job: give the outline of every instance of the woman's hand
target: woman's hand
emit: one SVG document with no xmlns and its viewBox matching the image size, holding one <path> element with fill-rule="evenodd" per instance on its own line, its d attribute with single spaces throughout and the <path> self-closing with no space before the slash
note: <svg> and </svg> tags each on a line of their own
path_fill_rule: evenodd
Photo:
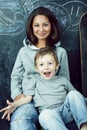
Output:
<svg viewBox="0 0 87 130">
<path fill-rule="evenodd" d="M 17 101 L 21 98 L 27 97 L 23 94 L 21 94 L 17 96 L 14 100 L 15 101 Z"/>
<path fill-rule="evenodd" d="M 13 103 L 15 102 L 11 102 L 8 100 L 6 101 L 8 106 L 1 109 L 0 112 L 4 112 L 3 116 L 2 114 L 2 119 L 6 119 L 5 118 L 9 121 L 10 121 L 11 112 L 12 114 L 13 112 L 16 108 L 15 104 Z"/>
<path fill-rule="evenodd" d="M 9 122 L 10 120 L 11 113 L 13 113 L 17 107 L 18 107 L 25 104 L 29 103 L 32 99 L 33 96 L 29 95 L 31 96 L 26 96 L 22 94 L 18 96 L 17 96 L 14 101 L 15 102 L 10 102 L 9 100 L 5 101 L 7 102 L 7 107 L 2 108 L 0 111 L 0 112 L 4 112 L 3 116 L 2 114 L 2 119 L 6 118 Z"/>
</svg>

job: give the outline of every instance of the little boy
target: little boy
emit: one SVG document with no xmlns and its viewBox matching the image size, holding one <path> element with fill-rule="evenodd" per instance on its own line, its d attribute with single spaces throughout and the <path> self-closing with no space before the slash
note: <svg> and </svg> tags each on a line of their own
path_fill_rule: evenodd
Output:
<svg viewBox="0 0 87 130">
<path fill-rule="evenodd" d="M 29 86 L 28 92 L 30 96 L 26 96 L 25 98 L 20 99 L 14 103 L 7 101 L 8 106 L 0 110 L 0 112 L 5 111 L 2 117 L 3 118 L 7 117 L 8 120 L 10 120 L 10 114 L 19 106 L 28 103 L 29 103 L 33 98 L 35 107 L 39 110 L 39 121 L 41 125 L 44 129 L 53 130 L 68 130 L 65 125 L 67 123 L 73 120 L 74 119 L 77 125 L 80 130 L 87 130 L 87 110 L 84 98 L 72 85 L 65 77 L 62 77 L 58 76 L 58 71 L 59 65 L 58 58 L 55 52 L 49 48 L 47 48 L 49 47 L 43 48 L 38 51 L 34 59 L 34 62 L 36 70 L 39 73 L 37 74 L 28 76 L 30 77 L 25 77 L 24 81 L 27 78 L 29 78 L 29 84 L 32 86 Z"/>
</svg>

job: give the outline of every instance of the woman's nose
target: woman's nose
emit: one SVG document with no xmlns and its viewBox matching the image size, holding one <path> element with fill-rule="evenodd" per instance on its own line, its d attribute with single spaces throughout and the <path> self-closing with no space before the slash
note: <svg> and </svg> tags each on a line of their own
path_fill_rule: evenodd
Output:
<svg viewBox="0 0 87 130">
<path fill-rule="evenodd" d="M 42 31 L 43 31 L 43 26 L 40 26 L 39 30 Z"/>
</svg>

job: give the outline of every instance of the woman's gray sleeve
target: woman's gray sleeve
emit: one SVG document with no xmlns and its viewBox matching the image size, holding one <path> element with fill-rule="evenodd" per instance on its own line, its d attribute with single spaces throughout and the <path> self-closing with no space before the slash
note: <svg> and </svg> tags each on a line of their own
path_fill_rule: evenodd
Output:
<svg viewBox="0 0 87 130">
<path fill-rule="evenodd" d="M 66 50 L 62 48 L 62 52 L 59 59 L 61 60 L 59 61 L 60 63 L 59 73 L 57 73 L 61 76 L 62 76 L 66 77 L 69 81 L 70 79 L 69 67 L 68 62 L 68 58 Z"/>
<path fill-rule="evenodd" d="M 22 90 L 22 82 L 24 70 L 23 65 L 21 58 L 21 51 L 19 51 L 19 52 L 16 59 L 12 72 L 11 77 L 11 98 L 13 99 L 17 96 L 23 93 Z"/>
</svg>

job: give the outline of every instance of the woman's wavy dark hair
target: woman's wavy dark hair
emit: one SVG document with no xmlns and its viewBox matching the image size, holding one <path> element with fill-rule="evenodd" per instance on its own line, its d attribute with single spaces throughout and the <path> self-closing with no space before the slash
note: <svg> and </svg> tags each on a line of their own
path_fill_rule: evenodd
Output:
<svg viewBox="0 0 87 130">
<path fill-rule="evenodd" d="M 26 40 L 28 41 L 29 40 L 31 44 L 36 45 L 38 40 L 35 36 L 33 32 L 33 31 L 32 25 L 34 17 L 38 15 L 44 15 L 48 18 L 50 23 L 51 23 L 51 34 L 48 36 L 47 41 L 47 46 L 51 47 L 51 48 L 55 47 L 55 44 L 60 41 L 60 32 L 59 25 L 58 21 L 56 17 L 53 13 L 53 12 L 48 9 L 49 8 L 44 7 L 40 6 L 42 7 L 39 7 L 32 11 L 32 12 L 28 18 L 28 22 L 26 32 L 27 36 Z M 29 44 L 29 42 L 26 43 Z"/>
</svg>

